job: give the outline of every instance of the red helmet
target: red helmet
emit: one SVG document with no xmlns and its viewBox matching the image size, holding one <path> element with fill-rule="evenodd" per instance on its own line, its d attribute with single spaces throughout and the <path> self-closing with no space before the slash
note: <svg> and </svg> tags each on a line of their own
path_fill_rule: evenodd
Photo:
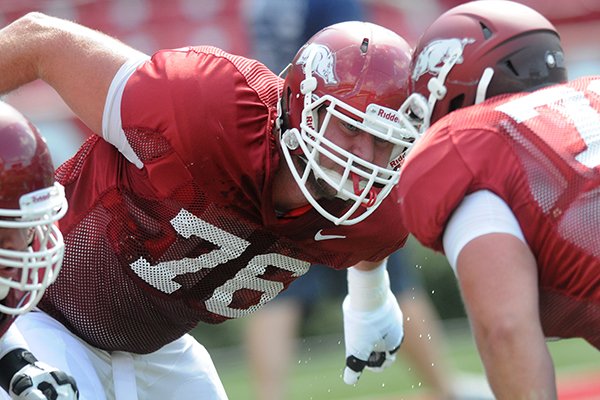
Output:
<svg viewBox="0 0 600 400">
<path fill-rule="evenodd" d="M 465 3 L 449 10 L 432 23 L 419 40 L 411 64 L 410 91 L 418 95 L 410 100 L 418 100 L 421 105 L 427 103 L 428 112 L 412 105 L 413 112 L 424 119 L 424 128 L 453 110 L 479 103 L 487 98 L 500 94 L 534 90 L 539 87 L 565 82 L 567 75 L 559 35 L 554 26 L 543 16 L 533 9 L 515 2 L 503 0 L 488 0 Z"/>
<path fill-rule="evenodd" d="M 67 210 L 63 187 L 54 182 L 54 170 L 51 157 L 46 143 L 37 130 L 24 116 L 6 103 L 0 102 L 0 298 L 0 313 L 14 315 L 24 313 L 36 305 L 47 286 L 54 281 L 62 263 L 64 245 L 62 236 L 55 223 Z"/>
<path fill-rule="evenodd" d="M 281 145 L 290 169 L 305 196 L 312 206 L 328 219 L 337 224 L 353 224 L 362 220 L 374 211 L 398 180 L 398 168 L 406 149 L 410 147 L 417 134 L 411 124 L 405 123 L 402 113 L 397 112 L 406 98 L 410 48 L 406 41 L 396 33 L 371 23 L 353 21 L 336 24 L 319 31 L 301 48 L 288 68 L 284 83 L 281 103 Z M 372 135 L 374 140 L 390 142 L 393 147 L 389 163 L 383 166 L 365 160 L 329 139 L 325 134 L 332 119 L 339 119 L 355 128 Z M 351 202 L 352 206 L 336 215 L 324 208 L 306 186 L 308 179 L 317 179 L 332 187 L 337 197 Z M 343 174 L 320 165 L 325 157 L 343 169 Z M 318 111 L 322 106 L 325 113 L 320 122 Z M 299 156 L 303 162 L 294 164 L 293 156 Z"/>
</svg>

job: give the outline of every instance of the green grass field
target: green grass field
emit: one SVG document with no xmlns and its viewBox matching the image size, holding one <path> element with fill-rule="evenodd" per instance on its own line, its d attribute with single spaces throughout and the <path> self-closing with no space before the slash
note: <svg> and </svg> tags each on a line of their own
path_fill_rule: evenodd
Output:
<svg viewBox="0 0 600 400">
<path fill-rule="evenodd" d="M 333 336 L 305 338 L 301 342 L 296 364 L 292 371 L 292 379 L 288 400 L 318 400 L 351 399 L 358 400 L 377 399 L 381 400 L 402 399 L 410 399 L 427 394 L 427 388 L 399 355 L 395 365 L 381 373 L 365 372 L 357 386 L 349 386 L 344 384 L 341 377 L 343 367 L 344 351 L 341 336 Z M 566 340 L 549 344 L 556 367 L 559 386 L 572 377 L 593 374 L 600 381 L 600 353 L 582 340 Z M 209 349 L 231 400 L 253 400 L 252 387 L 243 349 L 236 348 Z M 449 332 L 448 337 L 449 363 L 455 367 L 460 376 L 469 377 L 477 376 L 482 383 L 483 370 L 470 335 L 465 329 Z"/>
<path fill-rule="evenodd" d="M 304 321 L 304 331 L 311 335 L 299 342 L 299 350 L 291 376 L 289 395 L 285 400 L 423 400 L 429 390 L 402 357 L 402 348 L 395 365 L 381 373 L 366 372 L 355 387 L 344 384 L 341 376 L 344 365 L 344 352 L 342 326 L 341 299 L 332 298 L 320 302 Z M 470 334 L 457 287 L 448 283 L 454 280 L 453 272 L 446 264 L 445 258 L 426 249 L 421 248 L 409 239 L 409 247 L 414 247 L 413 260 L 407 261 L 407 265 L 414 265 L 423 275 L 426 289 L 444 322 L 447 338 L 448 364 L 453 366 L 460 379 L 465 381 L 465 391 L 475 386 L 486 385 L 482 366 Z M 205 345 L 211 354 L 231 400 L 254 400 L 251 379 L 243 348 L 237 347 L 222 348 L 226 344 L 239 343 L 244 331 L 245 317 L 218 325 L 201 325 L 193 332 L 199 341 Z M 560 392 L 562 383 L 580 377 L 587 379 L 593 373 L 592 379 L 600 384 L 600 352 L 582 340 L 564 340 L 548 344 L 556 366 Z M 591 397 L 565 397 L 565 400 L 600 400 L 600 389 Z"/>
</svg>

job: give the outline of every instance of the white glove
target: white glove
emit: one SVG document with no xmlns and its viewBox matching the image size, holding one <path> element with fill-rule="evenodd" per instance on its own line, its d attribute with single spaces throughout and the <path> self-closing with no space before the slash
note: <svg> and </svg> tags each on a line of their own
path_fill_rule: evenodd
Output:
<svg viewBox="0 0 600 400">
<path fill-rule="evenodd" d="M 394 294 L 388 289 L 387 300 L 383 305 L 371 311 L 357 311 L 352 308 L 349 294 L 345 299 L 343 303 L 344 335 L 345 339 L 346 365 L 343 376 L 344 382 L 351 385 L 356 384 L 364 369 L 380 372 L 395 361 L 395 354 L 399 348 L 404 337 L 403 326 L 403 315 Z"/>
<path fill-rule="evenodd" d="M 79 398 L 78 390 L 75 382 L 73 378 L 65 373 L 36 360 L 33 364 L 29 364 L 20 369 L 12 378 L 10 384 L 10 395 L 13 400 L 75 400 Z"/>
</svg>

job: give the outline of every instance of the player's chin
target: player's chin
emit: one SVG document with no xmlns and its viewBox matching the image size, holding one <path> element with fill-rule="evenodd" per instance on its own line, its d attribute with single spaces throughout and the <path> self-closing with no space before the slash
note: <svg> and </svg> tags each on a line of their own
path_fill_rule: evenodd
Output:
<svg viewBox="0 0 600 400">
<path fill-rule="evenodd" d="M 316 198 L 331 200 L 335 199 L 337 194 L 337 190 L 335 189 L 325 181 L 319 178 L 312 181 L 311 189 L 315 193 Z"/>
</svg>

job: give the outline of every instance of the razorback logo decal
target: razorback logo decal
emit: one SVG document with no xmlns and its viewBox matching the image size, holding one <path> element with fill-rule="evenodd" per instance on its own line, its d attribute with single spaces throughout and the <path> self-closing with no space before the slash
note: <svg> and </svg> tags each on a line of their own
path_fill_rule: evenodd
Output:
<svg viewBox="0 0 600 400">
<path fill-rule="evenodd" d="M 309 58 L 312 54 L 312 62 L 310 66 L 312 72 L 322 78 L 326 85 L 333 84 L 337 84 L 338 82 L 335 72 L 335 57 L 329 48 L 323 45 L 311 43 L 302 52 L 296 63 L 298 65 L 303 65 L 304 70 L 306 70 Z"/>
<path fill-rule="evenodd" d="M 453 65 L 462 62 L 462 54 L 465 46 L 475 42 L 475 39 L 469 38 L 458 39 L 457 37 L 450 39 L 443 39 L 430 42 L 419 54 L 412 73 L 412 80 L 416 82 L 423 74 L 429 73 L 434 76 L 438 76 L 443 66 L 450 63 Z"/>
</svg>

